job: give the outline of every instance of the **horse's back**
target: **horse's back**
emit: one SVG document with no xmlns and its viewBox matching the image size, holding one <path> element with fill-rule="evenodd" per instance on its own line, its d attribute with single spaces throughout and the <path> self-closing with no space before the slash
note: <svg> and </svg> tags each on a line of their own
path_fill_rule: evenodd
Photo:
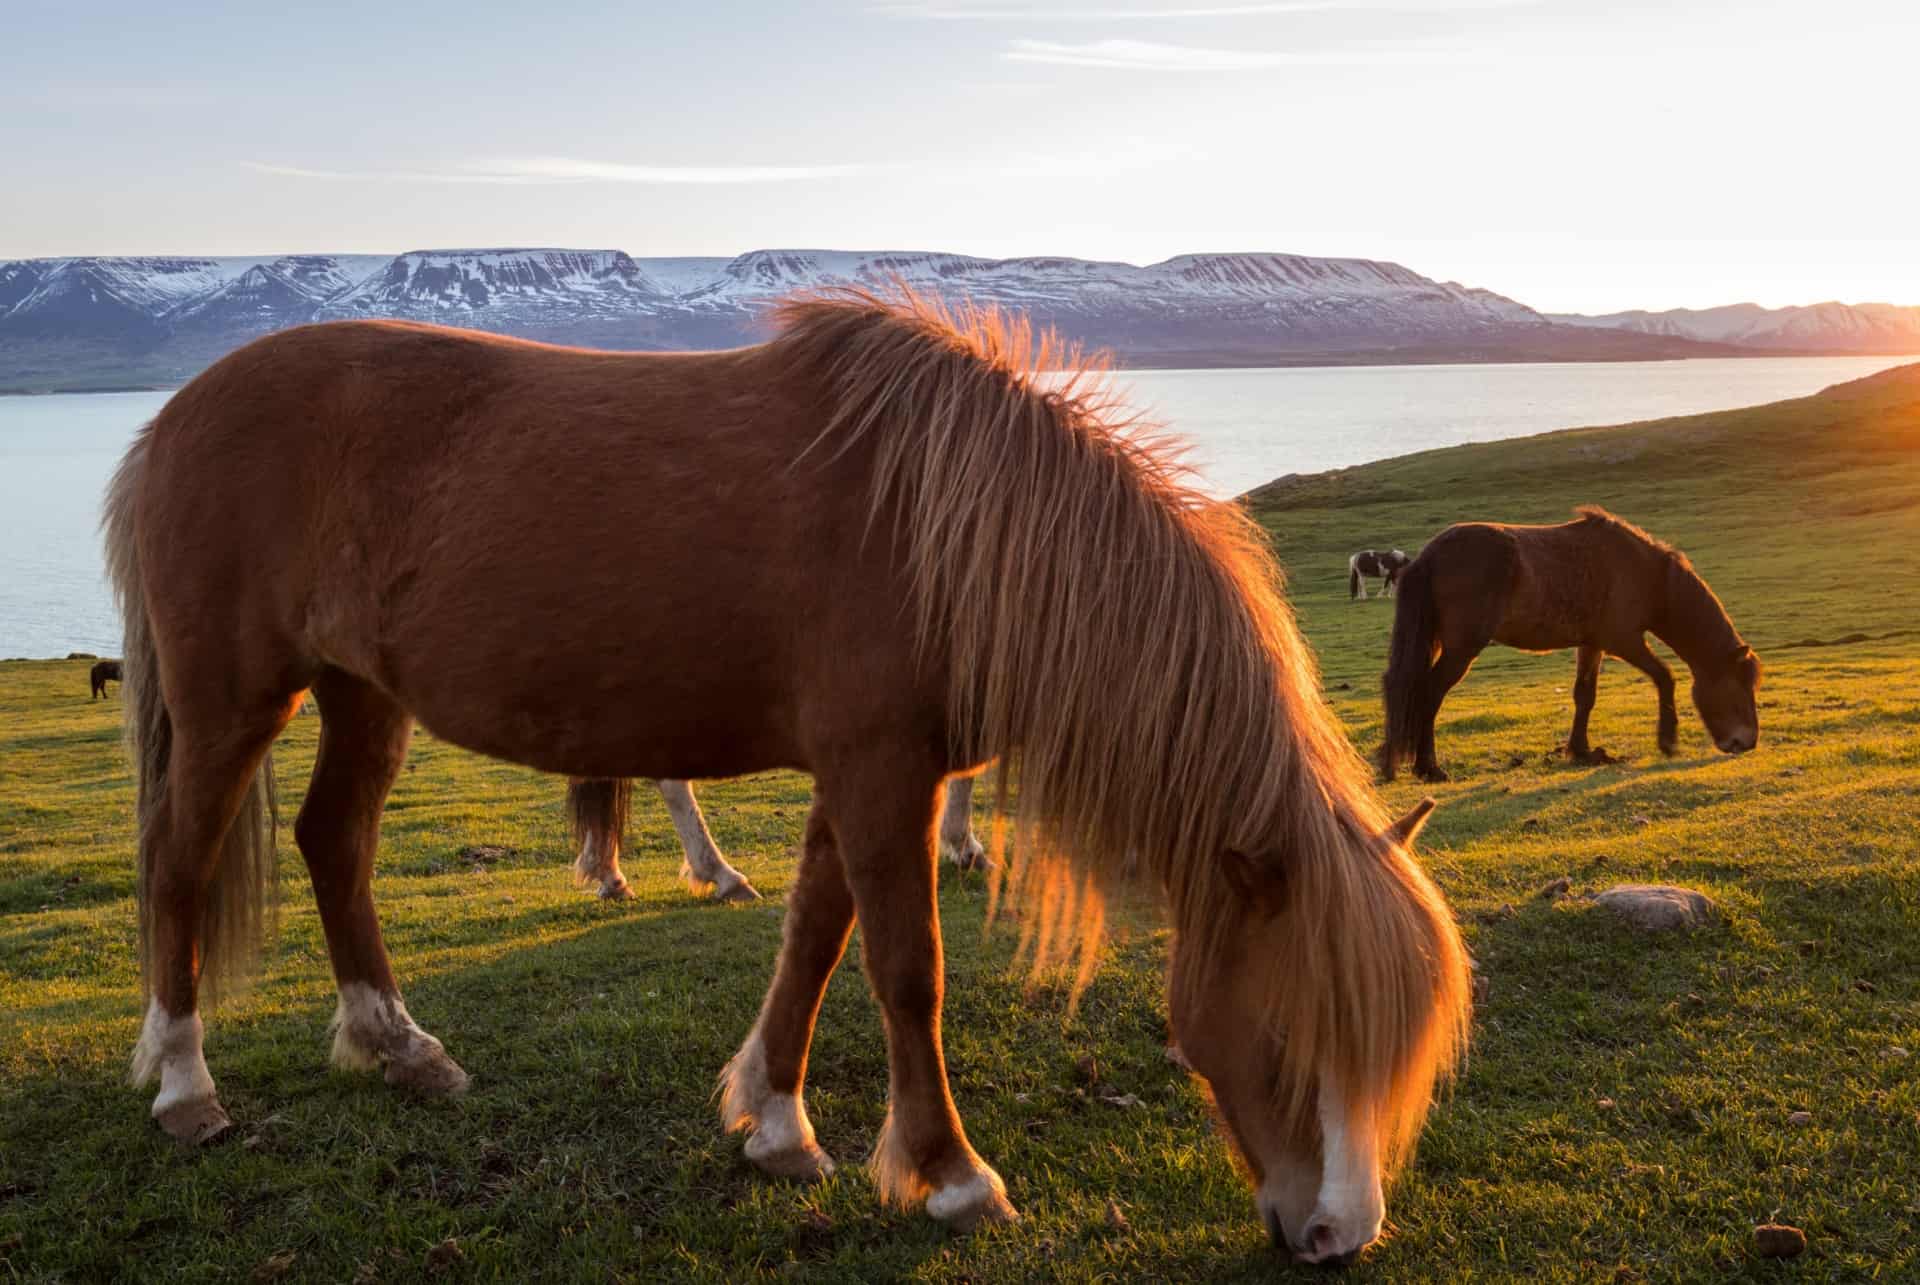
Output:
<svg viewBox="0 0 1920 1285">
<path fill-rule="evenodd" d="M 329 665 L 377 683 L 440 733 L 472 748 L 586 776 L 696 776 L 744 769 L 694 750 L 723 742 L 706 723 L 738 721 L 740 739 L 763 738 L 743 759 L 791 759 L 780 724 L 791 703 L 797 649 L 838 644 L 830 619 L 802 635 L 799 605 L 833 595 L 832 578 L 866 515 L 832 495 L 859 495 L 857 457 L 798 473 L 794 461 L 820 430 L 819 391 L 766 362 L 763 348 L 704 354 L 626 354 L 567 349 L 406 323 L 345 321 L 270 335 L 225 358 L 171 400 L 153 428 L 147 513 L 159 530 L 195 530 L 192 547 L 154 590 L 183 593 L 217 630 L 271 641 L 310 670 Z M 628 706 L 662 752 L 647 761 L 614 757 L 605 732 L 607 706 Z M 662 695 L 724 690 L 721 708 Z M 486 710 L 465 693 L 483 685 L 492 694 Z"/>
</svg>

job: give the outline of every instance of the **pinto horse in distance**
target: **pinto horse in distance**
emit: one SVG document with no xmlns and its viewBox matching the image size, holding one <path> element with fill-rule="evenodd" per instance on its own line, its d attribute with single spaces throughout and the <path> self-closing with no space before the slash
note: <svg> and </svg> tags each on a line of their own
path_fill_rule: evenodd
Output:
<svg viewBox="0 0 1920 1285">
<path fill-rule="evenodd" d="M 287 329 L 231 353 L 177 392 L 127 452 L 107 496 L 107 551 L 125 628 L 129 740 L 136 766 L 142 973 L 148 1001 L 133 1078 L 160 1081 L 152 1115 L 173 1137 L 200 1142 L 230 1128 L 203 1053 L 201 991 L 247 966 L 274 889 L 271 745 L 309 689 L 322 712 L 318 754 L 293 834 L 308 868 L 339 992 L 334 1057 L 420 1091 L 458 1092 L 467 1075 L 407 1011 L 381 938 L 371 881 L 383 801 L 403 765 L 413 720 L 466 749 L 580 779 L 689 779 L 796 768 L 816 782 L 772 981 L 757 1020 L 721 1076 L 721 1118 L 765 1173 L 811 1179 L 833 1171 L 802 1104 L 814 1019 L 855 924 L 888 1043 L 887 1112 L 869 1166 L 881 1197 L 959 1227 L 1016 1217 L 1000 1178 L 969 1143 L 945 1073 L 935 828 L 944 781 L 1000 758 L 999 813 L 1019 794 L 996 890 L 1019 902 L 1036 964 L 1077 943 L 1089 967 L 1107 891 L 1135 885 L 1159 895 L 1169 920 L 1168 1021 L 1245 1163 L 1269 1237 L 1309 1262 L 1347 1262 L 1383 1228 L 1383 1180 L 1406 1158 L 1467 1035 L 1468 961 L 1452 914 L 1411 851 L 1424 808 L 1392 823 L 1325 701 L 1263 536 L 1239 506 L 1209 499 L 1091 378 L 1080 359 L 996 314 L 849 292 L 785 302 L 768 343 L 712 354 L 584 351 L 422 325 L 358 320 Z"/>
<path fill-rule="evenodd" d="M 631 780 L 575 780 L 569 783 L 567 802 L 574 840 L 580 849 L 573 868 L 579 881 L 594 886 L 602 899 L 624 900 L 634 895 L 618 863 L 634 788 Z M 751 902 L 760 896 L 743 874 L 728 863 L 709 831 L 690 782 L 661 779 L 653 782 L 666 806 L 683 851 L 681 875 L 692 890 L 722 902 Z M 963 871 L 984 865 L 984 849 L 971 830 L 971 810 L 975 777 L 958 775 L 948 782 L 939 830 L 941 856 Z"/>
<path fill-rule="evenodd" d="M 1641 670 L 1653 681 L 1659 697 L 1658 744 L 1670 756 L 1677 749 L 1678 727 L 1672 670 L 1645 643 L 1650 632 L 1680 656 L 1692 672 L 1692 699 L 1717 748 L 1730 754 L 1751 750 L 1759 737 L 1756 693 L 1762 673 L 1759 658 L 1736 630 L 1723 606 L 1681 552 L 1598 507 L 1584 505 L 1574 521 L 1548 527 L 1469 522 L 1448 527 L 1430 542 L 1402 576 L 1384 687 L 1386 730 L 1379 763 L 1389 780 L 1409 755 L 1417 775 L 1428 780 L 1448 779 L 1435 757 L 1434 726 L 1443 699 L 1491 641 L 1536 653 L 1577 647 L 1574 720 L 1564 752 L 1576 762 L 1612 762 L 1606 751 L 1590 746 L 1586 730 L 1604 657 L 1611 654 Z"/>
<path fill-rule="evenodd" d="M 1413 559 L 1401 549 L 1385 551 L 1366 550 L 1354 553 L 1349 560 L 1349 586 L 1350 600 L 1365 600 L 1367 596 L 1365 578 L 1380 576 L 1383 580 L 1381 597 L 1392 597 L 1401 574 Z"/>
</svg>

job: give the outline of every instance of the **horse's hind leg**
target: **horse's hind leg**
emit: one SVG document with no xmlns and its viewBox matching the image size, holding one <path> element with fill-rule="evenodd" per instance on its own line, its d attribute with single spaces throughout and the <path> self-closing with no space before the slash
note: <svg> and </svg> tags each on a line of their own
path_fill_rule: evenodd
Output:
<svg viewBox="0 0 1920 1285">
<path fill-rule="evenodd" d="M 1447 694 L 1466 674 L 1485 643 L 1470 648 L 1446 645 L 1432 667 L 1427 707 L 1421 713 L 1419 738 L 1414 769 L 1416 776 L 1428 781 L 1445 781 L 1451 778 L 1438 764 L 1435 740 L 1435 727 L 1437 716 Z"/>
<path fill-rule="evenodd" d="M 984 868 L 987 864 L 984 848 L 972 831 L 972 803 L 976 778 L 968 775 L 951 777 L 946 786 L 945 801 L 939 829 L 939 844 L 942 857 L 962 871 Z"/>
<path fill-rule="evenodd" d="M 257 772 L 265 770 L 268 750 L 290 711 L 261 706 L 250 717 L 238 710 L 195 711 L 206 716 L 192 725 L 174 719 L 163 787 L 143 830 L 145 948 L 150 1001 L 133 1058 L 131 1081 L 138 1086 L 158 1077 L 160 1085 L 151 1114 L 171 1136 L 188 1143 L 208 1143 L 227 1132 L 231 1122 L 220 1104 L 203 1056 L 203 1025 L 197 1009 L 203 968 L 223 945 L 210 935 L 234 930 L 232 897 L 263 903 L 274 891 L 245 885 L 269 872 L 270 864 L 246 872 L 236 868 L 230 832 L 237 826 L 271 825 L 270 819 L 241 814 Z M 236 890 L 215 885 L 222 880 L 240 880 Z M 270 845 L 271 837 L 263 833 L 250 841 Z"/>
<path fill-rule="evenodd" d="M 612 900 L 628 900 L 634 895 L 618 864 L 633 782 L 625 779 L 576 779 L 569 782 L 568 806 L 580 850 L 573 867 L 580 882 L 594 885 L 600 898 Z"/>
<path fill-rule="evenodd" d="M 820 782 L 860 921 L 863 961 L 883 1014 L 889 1053 L 889 1108 L 870 1163 L 874 1182 L 885 1200 L 905 1206 L 925 1197 L 928 1213 L 957 1228 L 1017 1218 L 1000 1177 L 970 1147 L 949 1090 L 942 1046 L 943 959 L 935 883 L 936 857 L 933 831 L 941 771 L 901 771 L 910 754 L 878 754 L 850 770 L 823 774 Z"/>
<path fill-rule="evenodd" d="M 1671 669 L 1647 646 L 1644 636 L 1636 636 L 1626 645 L 1613 649 L 1613 653 L 1645 673 L 1654 682 L 1658 694 L 1659 710 L 1657 729 L 1657 742 L 1663 754 L 1670 756 L 1676 753 L 1678 745 L 1678 720 L 1675 699 L 1675 685 Z"/>
<path fill-rule="evenodd" d="M 309 790 L 296 823 L 296 837 L 310 875 L 339 991 L 332 1055 L 336 1064 L 357 1070 L 383 1066 L 388 1083 L 432 1093 L 458 1092 L 466 1087 L 468 1077 L 444 1051 L 439 1041 L 416 1025 L 404 1006 L 392 973 L 373 902 L 370 885 L 383 803 L 404 762 L 412 723 L 406 712 L 370 684 L 330 670 L 314 687 L 322 718 L 318 753 Z"/>
<path fill-rule="evenodd" d="M 710 886 L 714 899 L 724 902 L 745 902 L 759 900 L 759 895 L 747 879 L 724 859 L 706 826 L 689 782 L 662 779 L 655 782 L 683 848 L 682 876 L 694 892 Z"/>
<path fill-rule="evenodd" d="M 855 914 L 835 838 L 817 796 L 807 823 L 799 867 L 788 897 L 783 943 L 775 973 L 754 1028 L 720 1076 L 722 1122 L 729 1131 L 752 1129 L 745 1153 L 762 1170 L 779 1178 L 819 1179 L 833 1173 L 834 1163 L 818 1145 L 803 1104 L 803 1084 L 814 1024 L 828 982 L 845 951 Z"/>
</svg>

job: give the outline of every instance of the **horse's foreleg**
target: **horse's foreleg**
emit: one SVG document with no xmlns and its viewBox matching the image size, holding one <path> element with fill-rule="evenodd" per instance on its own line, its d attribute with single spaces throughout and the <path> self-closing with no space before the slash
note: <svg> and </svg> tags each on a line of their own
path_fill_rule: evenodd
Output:
<svg viewBox="0 0 1920 1285">
<path fill-rule="evenodd" d="M 1574 718 L 1566 745 L 1566 755 L 1575 762 L 1611 761 L 1604 751 L 1595 751 L 1588 742 L 1589 717 L 1596 700 L 1598 679 L 1605 652 L 1597 646 L 1582 645 L 1577 652 L 1576 680 L 1573 688 L 1574 702 Z"/>
<path fill-rule="evenodd" d="M 685 781 L 657 780 L 656 785 L 666 805 L 684 854 L 681 875 L 695 892 L 711 887 L 714 899 L 724 902 L 745 902 L 759 900 L 759 895 L 747 879 L 723 858 L 707 827 L 690 784 Z"/>
<path fill-rule="evenodd" d="M 972 802 L 976 779 L 972 776 L 955 776 L 948 780 L 939 831 L 940 852 L 944 859 L 964 871 L 984 868 L 987 863 L 984 848 L 972 831 Z"/>
<path fill-rule="evenodd" d="M 1675 699 L 1675 687 L 1672 671 L 1647 645 L 1643 636 L 1634 639 L 1630 644 L 1615 650 L 1615 654 L 1647 675 L 1655 685 L 1659 702 L 1657 741 L 1662 752 L 1670 756 L 1677 752 L 1678 744 L 1678 720 Z"/>
<path fill-rule="evenodd" d="M 721 1075 L 721 1114 L 727 1130 L 752 1129 L 745 1149 L 749 1158 L 765 1172 L 784 1178 L 817 1179 L 833 1173 L 833 1162 L 817 1143 L 803 1104 L 803 1084 L 813 1029 L 828 980 L 844 953 L 854 920 L 854 906 L 831 828 L 817 798 L 807 824 L 800 865 L 788 897 L 783 943 L 775 974 L 754 1028 Z"/>
<path fill-rule="evenodd" d="M 859 916 L 863 961 L 883 1015 L 889 1054 L 889 1108 L 872 1156 L 871 1174 L 884 1200 L 903 1206 L 925 1199 L 929 1214 L 957 1228 L 1017 1218 L 1000 1177 L 970 1147 L 949 1090 L 942 1047 L 943 962 L 935 876 L 937 859 L 933 832 L 940 775 L 936 770 L 910 776 L 899 771 L 898 756 L 889 756 L 848 777 L 824 779 L 821 784 Z"/>
<path fill-rule="evenodd" d="M 296 838 L 309 872 L 339 991 L 332 1054 L 335 1064 L 352 1069 L 383 1067 L 389 1084 L 435 1093 L 461 1092 L 468 1076 L 409 1015 L 394 979 L 372 899 L 370 883 L 383 803 L 404 762 L 412 723 L 405 712 L 376 688 L 335 672 L 324 677 L 315 690 L 322 717 L 318 753 L 309 789 L 295 826 Z"/>
</svg>

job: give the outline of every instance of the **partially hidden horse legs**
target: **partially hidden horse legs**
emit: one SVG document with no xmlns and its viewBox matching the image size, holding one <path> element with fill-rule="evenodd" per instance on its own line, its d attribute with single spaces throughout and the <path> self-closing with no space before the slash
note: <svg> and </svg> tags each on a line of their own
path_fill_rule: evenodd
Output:
<svg viewBox="0 0 1920 1285">
<path fill-rule="evenodd" d="M 568 803 L 580 851 L 575 861 L 575 873 L 582 882 L 595 885 L 602 899 L 627 900 L 634 895 L 620 867 L 619 857 L 631 801 L 632 779 L 577 779 L 570 781 Z M 760 899 L 748 879 L 725 860 L 707 828 L 689 782 L 663 779 L 653 782 L 666 805 L 683 850 L 681 876 L 695 892 L 711 889 L 714 899 L 725 902 L 746 902 Z"/>
<path fill-rule="evenodd" d="M 1660 749 L 1667 756 L 1675 755 L 1678 747 L 1678 719 L 1675 698 L 1675 685 L 1671 669 L 1647 646 L 1644 636 L 1636 636 L 1631 642 L 1616 648 L 1614 654 L 1643 672 L 1652 680 L 1658 693 L 1659 707 L 1657 738 Z"/>
<path fill-rule="evenodd" d="M 976 779 L 971 775 L 950 777 L 946 787 L 945 800 L 939 828 L 940 857 L 963 871 L 984 869 L 989 863 L 982 845 L 972 831 L 972 804 Z"/>
<path fill-rule="evenodd" d="M 1577 653 L 1576 678 L 1573 690 L 1575 708 L 1573 722 L 1565 748 L 1566 755 L 1572 762 L 1588 764 L 1605 764 L 1618 761 L 1603 749 L 1591 746 L 1588 739 L 1589 716 L 1596 700 L 1598 679 L 1605 657 L 1605 651 L 1597 646 L 1581 645 Z"/>
<path fill-rule="evenodd" d="M 322 718 L 317 756 L 309 789 L 295 825 L 296 838 L 309 872 L 339 991 L 331 1057 L 337 1066 L 360 1071 L 383 1067 L 387 1083 L 431 1094 L 457 1093 L 467 1088 L 468 1078 L 435 1038 L 415 1024 L 402 1001 L 383 942 L 370 885 L 383 803 L 403 765 L 412 726 L 408 714 L 370 684 L 331 670 L 314 687 Z"/>
<path fill-rule="evenodd" d="M 689 782 L 662 779 L 655 782 L 665 804 L 684 853 L 681 876 L 693 890 L 711 887 L 713 899 L 723 902 L 748 902 L 761 899 L 746 877 L 728 863 L 721 854 L 705 823 Z"/>
<path fill-rule="evenodd" d="M 753 1030 L 720 1076 L 721 1117 L 728 1131 L 751 1130 L 745 1153 L 762 1171 L 782 1179 L 815 1180 L 834 1172 L 833 1160 L 818 1145 L 803 1103 L 804 1080 L 813 1028 L 828 981 L 845 951 L 854 920 L 854 905 L 834 837 L 817 795 L 807 822 L 799 866 L 788 896 L 783 942 L 774 977 Z"/>
</svg>

